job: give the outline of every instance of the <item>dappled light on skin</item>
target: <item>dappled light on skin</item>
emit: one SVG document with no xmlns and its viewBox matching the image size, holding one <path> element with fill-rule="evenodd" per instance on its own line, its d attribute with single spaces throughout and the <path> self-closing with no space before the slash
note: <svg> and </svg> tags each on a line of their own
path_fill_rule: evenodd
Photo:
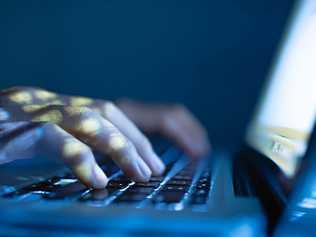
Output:
<svg viewBox="0 0 316 237">
<path fill-rule="evenodd" d="M 108 102 L 103 106 L 103 110 L 100 112 L 105 116 L 111 116 L 109 115 L 113 114 L 113 112 L 115 109 L 115 107 L 112 103 Z"/>
<path fill-rule="evenodd" d="M 42 105 L 32 104 L 30 105 L 26 105 L 22 107 L 22 110 L 25 112 L 29 113 L 34 112 L 41 109 L 45 107 L 47 105 Z"/>
<path fill-rule="evenodd" d="M 4 98 L 5 104 L 1 104 L 0 113 L 0 133 L 2 125 L 14 123 L 24 123 L 26 129 L 34 129 L 33 133 L 25 133 L 24 126 L 20 136 L 10 137 L 6 151 L 10 151 L 11 156 L 8 158 L 8 152 L 0 154 L 0 163 L 6 162 L 20 158 L 31 158 L 39 152 L 44 155 L 54 153 L 56 158 L 60 159 L 68 165 L 74 173 L 78 180 L 82 181 L 85 185 L 96 188 L 104 188 L 108 180 L 101 168 L 97 164 L 92 149 L 101 153 L 106 157 L 110 158 L 129 176 L 142 180 L 147 180 L 151 173 L 151 168 L 145 164 L 152 159 L 160 159 L 148 151 L 149 147 L 138 142 L 144 135 L 136 128 L 116 105 L 111 102 L 102 100 L 95 100 L 88 98 L 77 96 L 60 95 L 44 90 L 27 87 L 18 87 L 1 94 L 1 99 Z"/>
<path fill-rule="evenodd" d="M 110 135 L 109 144 L 110 149 L 112 149 L 114 151 L 118 151 L 126 147 L 127 143 L 126 139 L 121 135 L 119 134 L 114 133 Z"/>
<path fill-rule="evenodd" d="M 88 134 L 94 135 L 98 133 L 100 131 L 101 127 L 101 126 L 100 122 L 93 118 L 89 118 L 79 122 L 79 123 L 76 128 L 77 128 L 78 131 L 81 132 Z"/>
<path fill-rule="evenodd" d="M 46 122 L 59 123 L 63 120 L 63 116 L 61 112 L 57 110 L 50 110 L 40 115 L 36 116 L 31 120 L 34 122 Z"/>
<path fill-rule="evenodd" d="M 89 111 L 90 110 L 86 107 L 82 107 L 70 106 L 65 106 L 64 108 L 67 114 L 71 116 L 82 114 Z"/>
<path fill-rule="evenodd" d="M 66 104 L 62 101 L 57 99 L 55 100 L 54 100 L 48 103 L 50 105 L 64 105 Z"/>
<path fill-rule="evenodd" d="M 62 154 L 66 157 L 73 157 L 78 156 L 82 154 L 87 151 L 87 148 L 83 144 L 78 142 L 73 139 L 68 139 L 63 146 L 63 149 Z"/>
<path fill-rule="evenodd" d="M 92 99 L 83 97 L 73 97 L 71 98 L 70 99 L 70 105 L 73 106 L 84 106 L 91 105 L 93 101 Z"/>
<path fill-rule="evenodd" d="M 58 96 L 55 93 L 43 90 L 36 90 L 34 93 L 35 97 L 41 100 L 47 100 L 56 98 Z"/>
<path fill-rule="evenodd" d="M 27 104 L 32 103 L 33 99 L 31 93 L 24 91 L 21 91 L 17 92 L 12 93 L 14 94 L 9 95 L 9 99 L 13 102 L 20 104 Z"/>
<path fill-rule="evenodd" d="M 22 106 L 22 110 L 25 112 L 30 113 L 37 111 L 49 106 L 56 105 L 63 105 L 65 104 L 61 101 L 59 100 L 55 100 L 48 103 L 40 104 L 30 104 Z"/>
<path fill-rule="evenodd" d="M 80 176 L 82 180 L 83 179 L 84 182 L 90 183 L 90 179 L 92 178 L 92 167 L 86 163 L 83 163 L 79 164 L 75 167 L 74 168 L 75 173 L 78 174 L 79 178 Z"/>
</svg>

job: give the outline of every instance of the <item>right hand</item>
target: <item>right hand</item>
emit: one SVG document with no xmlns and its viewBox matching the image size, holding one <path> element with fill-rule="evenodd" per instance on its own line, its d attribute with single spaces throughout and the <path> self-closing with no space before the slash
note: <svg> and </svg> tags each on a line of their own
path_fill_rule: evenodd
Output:
<svg viewBox="0 0 316 237">
<path fill-rule="evenodd" d="M 148 180 L 152 174 L 159 175 L 164 171 L 165 167 L 153 150 L 149 141 L 137 127 L 111 102 L 100 100 L 94 100 L 89 98 L 60 95 L 42 89 L 26 87 L 16 87 L 0 92 L 0 164 L 18 159 L 31 158 L 40 154 L 57 157 L 61 159 L 69 166 L 80 181 L 90 187 L 97 188 L 103 188 L 107 185 L 108 179 L 95 160 L 91 149 L 95 149 L 111 159 L 133 180 L 142 182 Z"/>
</svg>

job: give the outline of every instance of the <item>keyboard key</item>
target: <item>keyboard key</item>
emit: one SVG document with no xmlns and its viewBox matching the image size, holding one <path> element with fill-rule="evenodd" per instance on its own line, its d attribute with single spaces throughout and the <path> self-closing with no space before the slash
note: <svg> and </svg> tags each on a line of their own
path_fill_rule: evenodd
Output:
<svg viewBox="0 0 316 237">
<path fill-rule="evenodd" d="M 165 176 L 152 176 L 149 181 L 151 182 L 152 181 L 158 181 L 159 182 L 163 181 L 164 177 Z"/>
<path fill-rule="evenodd" d="M 191 205 L 201 205 L 206 204 L 208 199 L 207 196 L 193 196 L 190 202 Z"/>
<path fill-rule="evenodd" d="M 118 189 L 126 187 L 131 182 L 129 181 L 112 181 L 112 182 L 110 181 L 107 186 L 107 187 L 114 188 L 118 188 Z"/>
<path fill-rule="evenodd" d="M 179 175 L 179 174 L 175 176 L 174 175 L 173 180 L 182 180 L 191 182 L 192 180 L 192 176 L 186 175 Z"/>
<path fill-rule="evenodd" d="M 203 190 L 198 190 L 196 193 L 197 196 L 207 195 L 209 193 L 207 191 L 202 189 Z"/>
<path fill-rule="evenodd" d="M 174 185 L 181 186 L 187 186 L 191 184 L 191 182 L 189 181 L 183 180 L 171 179 L 168 183 L 168 184 L 172 185 L 176 186 Z"/>
<path fill-rule="evenodd" d="M 65 199 L 71 197 L 75 197 L 73 196 L 79 195 L 88 189 L 85 185 L 79 182 L 78 182 L 63 186 L 58 186 L 53 189 L 49 194 L 45 195 L 44 194 L 44 198 L 49 199 Z"/>
<path fill-rule="evenodd" d="M 131 179 L 123 175 L 120 175 L 118 176 L 111 180 L 113 181 L 110 182 L 116 182 L 120 181 L 127 182 L 131 182 Z"/>
<path fill-rule="evenodd" d="M 204 189 L 209 187 L 209 184 L 204 183 L 200 183 L 197 185 L 197 189 Z"/>
<path fill-rule="evenodd" d="M 55 183 L 61 180 L 62 178 L 63 177 L 54 176 L 53 177 L 48 179 L 47 182 L 54 183 Z"/>
<path fill-rule="evenodd" d="M 188 188 L 187 187 L 183 186 L 174 186 L 168 185 L 163 189 L 167 190 L 180 191 L 184 191 Z"/>
<path fill-rule="evenodd" d="M 132 194 L 124 193 L 124 194 L 120 196 L 116 199 L 115 199 L 114 203 L 132 203 L 139 202 L 145 199 L 146 197 L 146 195 L 142 194 Z"/>
<path fill-rule="evenodd" d="M 105 188 L 107 189 L 98 189 L 92 190 L 78 200 L 82 201 L 102 201 L 104 200 L 117 190 L 118 189 L 109 188 Z"/>
<path fill-rule="evenodd" d="M 204 177 L 200 179 L 199 182 L 200 184 L 207 183 L 205 184 L 209 183 L 209 178 Z"/>
<path fill-rule="evenodd" d="M 155 188 L 149 187 L 136 187 L 132 186 L 124 193 L 138 193 L 147 194 L 151 193 L 154 189 Z"/>
<path fill-rule="evenodd" d="M 181 191 L 166 191 L 162 190 L 154 199 L 153 202 L 156 203 L 177 203 L 181 201 L 185 192 Z"/>
<path fill-rule="evenodd" d="M 150 182 L 141 183 L 137 183 L 132 186 L 134 187 L 150 187 L 154 188 L 159 186 L 160 182 L 158 181 L 148 181 Z"/>
<path fill-rule="evenodd" d="M 34 192 L 50 192 L 54 189 L 54 185 L 51 183 L 46 181 L 42 181 L 44 182 L 41 182 L 27 186 L 16 191 L 11 193 L 9 193 L 3 196 L 9 198 L 23 195 Z"/>
<path fill-rule="evenodd" d="M 179 206 L 180 201 L 184 208 L 188 204 L 196 205 L 205 204 L 208 199 L 208 195 L 210 187 L 210 172 L 203 172 L 198 181 L 194 180 L 192 185 L 193 177 L 195 177 L 196 167 L 195 163 L 191 163 L 178 172 L 174 177 L 168 176 L 167 183 L 160 184 L 165 180 L 167 174 L 173 169 L 175 162 L 168 164 L 164 175 L 158 176 L 154 176 L 147 182 L 134 183 L 131 179 L 121 174 L 112 176 L 113 178 L 108 184 L 107 188 L 99 190 L 91 190 L 77 180 L 71 172 L 65 174 L 59 177 L 55 176 L 45 181 L 28 186 L 19 190 L 19 194 L 24 197 L 28 196 L 32 200 L 36 200 L 36 198 L 44 198 L 48 200 L 59 199 L 75 199 L 79 201 L 88 202 L 96 206 L 106 206 L 113 203 L 128 203 L 135 204 L 140 203 L 146 205 L 151 203 L 155 204 L 155 208 L 164 207 L 170 207 L 174 204 Z M 112 168 L 106 164 L 102 164 L 102 168 L 107 171 Z M 185 193 L 186 195 L 184 200 Z"/>
</svg>

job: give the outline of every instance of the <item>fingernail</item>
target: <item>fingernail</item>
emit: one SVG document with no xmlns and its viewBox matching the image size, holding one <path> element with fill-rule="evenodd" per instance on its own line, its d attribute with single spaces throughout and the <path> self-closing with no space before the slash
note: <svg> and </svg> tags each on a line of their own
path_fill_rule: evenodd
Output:
<svg viewBox="0 0 316 237">
<path fill-rule="evenodd" d="M 141 177 L 142 176 L 140 181 L 148 181 L 150 178 L 152 173 L 148 166 L 147 166 L 143 160 L 141 160 L 138 162 L 138 166 L 140 173 Z"/>
<path fill-rule="evenodd" d="M 154 164 L 153 165 L 153 174 L 155 175 L 159 175 L 163 174 L 163 173 L 165 170 L 165 166 L 161 159 L 154 153 L 153 154 L 153 159 L 152 159 Z"/>
<path fill-rule="evenodd" d="M 94 184 L 93 182 L 94 188 L 100 189 L 105 188 L 108 182 L 108 179 L 102 170 L 99 166 L 95 165 L 94 168 Z"/>
</svg>

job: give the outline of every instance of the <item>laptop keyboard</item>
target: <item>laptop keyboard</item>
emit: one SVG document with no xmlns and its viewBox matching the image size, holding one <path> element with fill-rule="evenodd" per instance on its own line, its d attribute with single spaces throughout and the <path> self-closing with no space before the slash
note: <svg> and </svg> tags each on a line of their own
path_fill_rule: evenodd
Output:
<svg viewBox="0 0 316 237">
<path fill-rule="evenodd" d="M 127 205 L 131 205 L 137 208 L 153 207 L 159 209 L 164 209 L 176 211 L 186 208 L 202 211 L 206 209 L 210 191 L 211 177 L 210 169 L 205 163 L 205 161 L 197 162 L 192 162 L 180 151 L 172 147 L 163 152 L 161 156 L 167 165 L 165 173 L 161 176 L 153 176 L 147 183 L 136 183 L 127 177 L 120 171 L 112 165 L 106 164 L 100 166 L 109 176 L 109 182 L 106 188 L 98 190 L 88 188 L 77 180 L 70 172 L 62 175 L 53 177 L 43 181 L 26 186 L 3 195 L 3 197 L 18 200 L 52 201 L 77 202 L 88 205 L 103 207 L 111 205 L 123 206 Z"/>
</svg>

